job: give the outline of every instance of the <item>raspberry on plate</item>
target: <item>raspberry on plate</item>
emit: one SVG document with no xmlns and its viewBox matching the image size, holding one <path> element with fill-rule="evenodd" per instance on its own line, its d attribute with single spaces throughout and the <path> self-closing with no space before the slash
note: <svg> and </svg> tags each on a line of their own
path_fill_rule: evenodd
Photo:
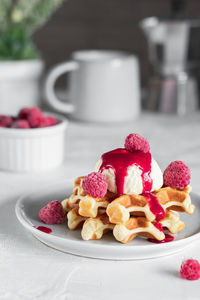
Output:
<svg viewBox="0 0 200 300">
<path fill-rule="evenodd" d="M 197 260 L 193 259 L 189 259 L 187 260 L 182 262 L 180 272 L 180 274 L 183 279 L 192 280 L 198 280 L 200 277 L 200 264 Z"/>
<path fill-rule="evenodd" d="M 45 207 L 44 207 L 40 210 L 39 215 L 41 221 L 47 224 L 58 224 L 62 223 L 64 217 L 64 213 L 63 208 L 60 202 L 56 200 L 49 202 Z"/>
<path fill-rule="evenodd" d="M 91 173 L 83 179 L 82 187 L 87 193 L 93 197 L 97 198 L 101 198 L 104 197 L 107 191 L 108 184 L 107 184 L 105 176 L 102 174 L 97 172 L 93 172 Z"/>
<path fill-rule="evenodd" d="M 163 174 L 163 177 L 164 185 L 167 186 L 178 188 L 184 188 L 189 185 L 190 181 L 191 174 L 190 173 L 190 169 L 181 161 L 173 161 L 175 162 L 171 162 L 170 164 L 165 170 Z"/>
<path fill-rule="evenodd" d="M 138 134 L 136 133 L 132 133 L 127 136 L 125 140 L 125 145 L 124 145 L 126 150 L 131 151 L 129 152 L 140 151 L 146 153 L 150 151 L 150 146 L 147 140 Z"/>
</svg>

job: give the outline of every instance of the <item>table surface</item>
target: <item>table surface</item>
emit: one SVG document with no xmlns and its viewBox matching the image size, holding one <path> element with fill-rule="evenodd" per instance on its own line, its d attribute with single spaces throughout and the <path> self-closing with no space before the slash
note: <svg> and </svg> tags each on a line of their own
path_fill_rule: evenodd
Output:
<svg viewBox="0 0 200 300">
<path fill-rule="evenodd" d="M 181 252 L 170 256 L 150 260 L 130 261 L 109 261 L 79 257 L 57 251 L 48 247 L 40 242 L 24 229 L 16 218 L 14 208 L 18 197 L 24 193 L 39 189 L 45 185 L 57 182 L 64 179 L 73 179 L 78 176 L 87 174 L 92 171 L 96 162 L 102 153 L 123 145 L 125 137 L 131 132 L 137 132 L 148 138 L 151 146 L 151 153 L 159 164 L 162 170 L 173 160 L 182 160 L 191 167 L 192 175 L 191 184 L 195 193 L 200 194 L 199 174 L 200 166 L 200 113 L 187 117 L 179 118 L 172 116 L 149 114 L 144 114 L 138 119 L 131 123 L 106 125 L 91 124 L 70 122 L 66 135 L 66 155 L 64 164 L 59 168 L 52 171 L 38 174 L 21 174 L 0 172 L 0 299 L 39 299 L 43 300 L 60 299 L 123 299 L 134 298 L 138 300 L 143 299 L 185 299 L 191 300 L 200 298 L 200 281 L 188 281 L 180 278 L 179 271 L 181 263 L 184 259 L 191 258 L 200 259 L 200 239 Z"/>
</svg>

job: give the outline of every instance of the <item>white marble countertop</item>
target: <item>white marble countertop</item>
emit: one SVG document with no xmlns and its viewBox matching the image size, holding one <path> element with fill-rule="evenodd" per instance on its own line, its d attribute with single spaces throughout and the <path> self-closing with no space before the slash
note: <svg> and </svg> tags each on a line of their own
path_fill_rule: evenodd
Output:
<svg viewBox="0 0 200 300">
<path fill-rule="evenodd" d="M 50 184 L 56 181 L 74 178 L 92 171 L 97 160 L 103 152 L 122 146 L 126 135 L 132 132 L 137 132 L 148 138 L 151 146 L 151 151 L 163 170 L 172 160 L 182 160 L 191 167 L 193 192 L 200 194 L 199 174 L 200 168 L 200 114 L 182 118 L 149 114 L 143 114 L 140 118 L 132 123 L 111 125 L 100 125 L 76 123 L 71 122 L 68 128 L 66 136 L 66 160 L 62 167 L 47 173 L 39 174 L 19 174 L 0 172 L 0 299 L 18 299 L 59 300 L 68 299 L 72 300 L 99 299 L 160 299 L 164 300 L 175 299 L 182 299 L 195 300 L 200 299 L 200 281 L 190 282 L 179 278 L 179 271 L 182 260 L 193 257 L 200 260 L 200 240 L 189 246 L 186 250 L 174 255 L 150 260 L 130 261 L 109 261 L 89 259 L 62 253 L 48 247 L 41 243 L 23 228 L 16 219 L 14 208 L 17 198 L 23 193 L 42 188 L 46 184 Z"/>
</svg>

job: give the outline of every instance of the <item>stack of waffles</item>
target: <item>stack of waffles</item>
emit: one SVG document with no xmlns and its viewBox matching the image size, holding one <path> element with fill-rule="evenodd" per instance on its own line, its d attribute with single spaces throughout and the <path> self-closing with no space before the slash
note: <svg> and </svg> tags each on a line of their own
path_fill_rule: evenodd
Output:
<svg viewBox="0 0 200 300">
<path fill-rule="evenodd" d="M 189 214 L 193 213 L 195 207 L 191 204 L 191 200 L 189 194 L 190 190 L 190 186 L 180 189 L 169 187 L 170 186 L 163 187 L 152 193 L 148 193 L 140 195 L 129 195 L 125 194 L 120 196 L 109 191 L 101 198 L 96 198 L 91 196 L 83 189 L 82 184 L 84 177 L 79 177 L 74 182 L 73 194 L 62 202 L 63 209 L 67 215 L 69 229 L 74 230 L 81 227 L 81 237 L 85 240 L 101 239 L 104 233 L 111 231 L 115 239 L 122 243 L 127 243 L 137 236 L 140 236 L 153 239 L 155 241 L 164 241 L 166 230 L 172 234 L 176 233 L 184 228 L 184 224 L 180 219 L 179 212 L 184 212 Z M 156 199 L 157 202 L 152 205 L 150 204 Z"/>
</svg>

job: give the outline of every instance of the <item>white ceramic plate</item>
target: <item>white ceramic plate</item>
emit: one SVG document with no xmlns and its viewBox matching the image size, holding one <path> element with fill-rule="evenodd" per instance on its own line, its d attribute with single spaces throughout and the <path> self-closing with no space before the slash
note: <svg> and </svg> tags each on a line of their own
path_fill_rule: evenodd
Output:
<svg viewBox="0 0 200 300">
<path fill-rule="evenodd" d="M 41 223 L 38 217 L 39 210 L 49 202 L 55 199 L 61 201 L 72 193 L 72 182 L 64 181 L 54 185 L 55 186 L 49 186 L 44 189 L 22 197 L 17 201 L 16 208 L 16 213 L 17 217 L 24 227 L 32 233 L 38 239 L 49 246 L 62 251 L 82 256 L 95 258 L 121 260 L 128 260 L 154 258 L 174 253 L 183 249 L 200 237 L 200 196 L 193 194 L 191 195 L 192 201 L 196 208 L 194 215 L 181 214 L 181 218 L 185 223 L 185 229 L 175 235 L 175 240 L 172 242 L 161 244 L 153 244 L 142 238 L 136 238 L 127 244 L 122 244 L 116 241 L 112 235 L 112 233 L 105 234 L 101 240 L 85 241 L 81 239 L 80 230 L 72 231 L 69 230 L 66 223 L 58 225 L 48 225 L 46 226 L 52 229 L 52 234 L 47 234 L 35 228 L 38 226 L 45 226 L 45 224 Z"/>
</svg>

